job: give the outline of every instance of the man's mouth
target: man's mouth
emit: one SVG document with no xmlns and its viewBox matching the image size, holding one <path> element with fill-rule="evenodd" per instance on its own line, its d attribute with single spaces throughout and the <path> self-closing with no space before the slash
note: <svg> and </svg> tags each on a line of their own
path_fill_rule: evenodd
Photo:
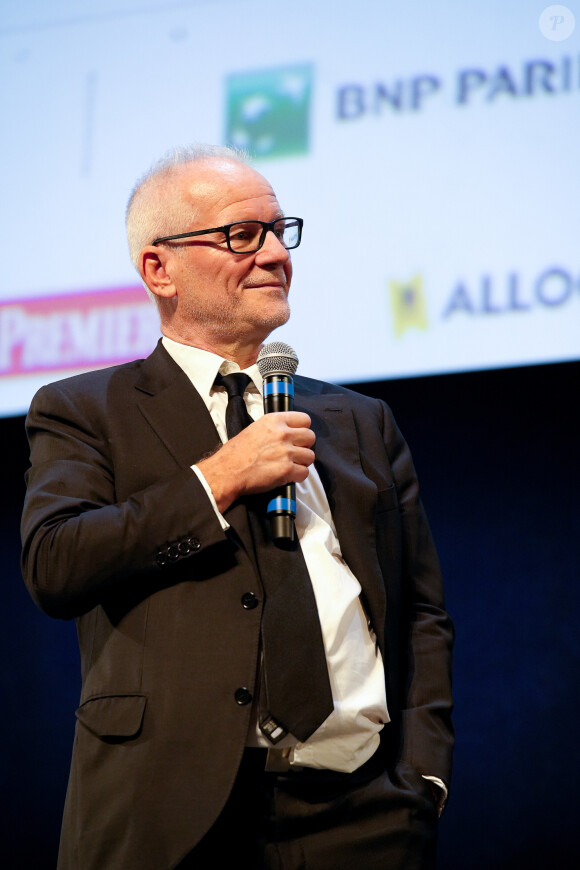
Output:
<svg viewBox="0 0 580 870">
<path fill-rule="evenodd" d="M 285 289 L 285 283 L 273 280 L 272 281 L 256 283 L 249 283 L 244 285 L 244 289 L 251 289 L 270 288 Z"/>
</svg>

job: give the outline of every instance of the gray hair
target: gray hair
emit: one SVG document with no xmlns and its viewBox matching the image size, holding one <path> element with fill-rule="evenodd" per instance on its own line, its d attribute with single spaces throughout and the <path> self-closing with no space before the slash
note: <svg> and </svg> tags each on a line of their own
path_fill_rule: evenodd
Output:
<svg viewBox="0 0 580 870">
<path fill-rule="evenodd" d="M 149 170 L 137 181 L 131 193 L 126 210 L 126 228 L 131 260 L 138 271 L 139 252 L 156 238 L 181 232 L 186 232 L 194 214 L 190 203 L 185 203 L 176 196 L 165 196 L 164 188 L 180 171 L 186 165 L 209 158 L 220 158 L 248 164 L 248 158 L 245 152 L 232 147 L 201 144 L 177 147 L 168 152 L 153 164 Z"/>
</svg>

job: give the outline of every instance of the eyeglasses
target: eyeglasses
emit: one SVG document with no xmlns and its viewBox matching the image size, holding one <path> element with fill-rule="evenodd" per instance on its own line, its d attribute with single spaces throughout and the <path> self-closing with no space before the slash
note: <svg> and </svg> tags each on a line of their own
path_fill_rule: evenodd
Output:
<svg viewBox="0 0 580 870">
<path fill-rule="evenodd" d="M 300 245 L 303 223 L 303 219 L 295 217 L 286 217 L 269 222 L 257 221 L 239 221 L 218 227 L 157 238 L 151 244 L 156 245 L 170 241 L 179 240 L 212 233 L 223 233 L 229 250 L 234 253 L 254 253 L 262 248 L 268 231 L 272 231 L 280 243 L 288 250 L 296 248 Z"/>
</svg>

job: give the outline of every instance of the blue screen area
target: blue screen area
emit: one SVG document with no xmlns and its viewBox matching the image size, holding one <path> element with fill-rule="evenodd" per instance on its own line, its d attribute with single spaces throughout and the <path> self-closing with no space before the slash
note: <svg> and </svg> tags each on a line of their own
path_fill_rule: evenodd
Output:
<svg viewBox="0 0 580 870">
<path fill-rule="evenodd" d="M 348 4 L 294 0 L 292 7 L 225 0 L 179 2 L 144 0 L 30 0 L 25 4 L 3 3 L 0 31 L 0 110 L 5 126 L 1 165 L 3 265 L 0 278 L 0 414 L 22 413 L 40 384 L 79 371 L 146 355 L 158 336 L 157 317 L 128 258 L 123 223 L 125 204 L 136 178 L 169 147 L 201 141 L 244 146 L 273 185 L 285 213 L 304 217 L 303 243 L 293 254 L 292 319 L 275 335 L 297 349 L 301 373 L 344 383 L 568 360 L 579 357 L 580 263 L 578 256 L 578 149 L 580 81 L 580 8 L 498 0 L 366 1 Z"/>
</svg>

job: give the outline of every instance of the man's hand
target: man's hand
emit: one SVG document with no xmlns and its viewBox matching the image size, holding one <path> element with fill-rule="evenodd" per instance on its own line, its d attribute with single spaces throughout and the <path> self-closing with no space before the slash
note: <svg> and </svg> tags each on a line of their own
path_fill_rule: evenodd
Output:
<svg viewBox="0 0 580 870">
<path fill-rule="evenodd" d="M 222 513 L 238 498 L 244 495 L 266 492 L 284 484 L 304 481 L 309 475 L 308 467 L 314 462 L 315 455 L 312 449 L 316 437 L 310 428 L 311 420 L 307 414 L 295 411 L 266 414 L 223 445 L 216 453 L 197 464 L 213 493 L 218 509 Z"/>
</svg>

